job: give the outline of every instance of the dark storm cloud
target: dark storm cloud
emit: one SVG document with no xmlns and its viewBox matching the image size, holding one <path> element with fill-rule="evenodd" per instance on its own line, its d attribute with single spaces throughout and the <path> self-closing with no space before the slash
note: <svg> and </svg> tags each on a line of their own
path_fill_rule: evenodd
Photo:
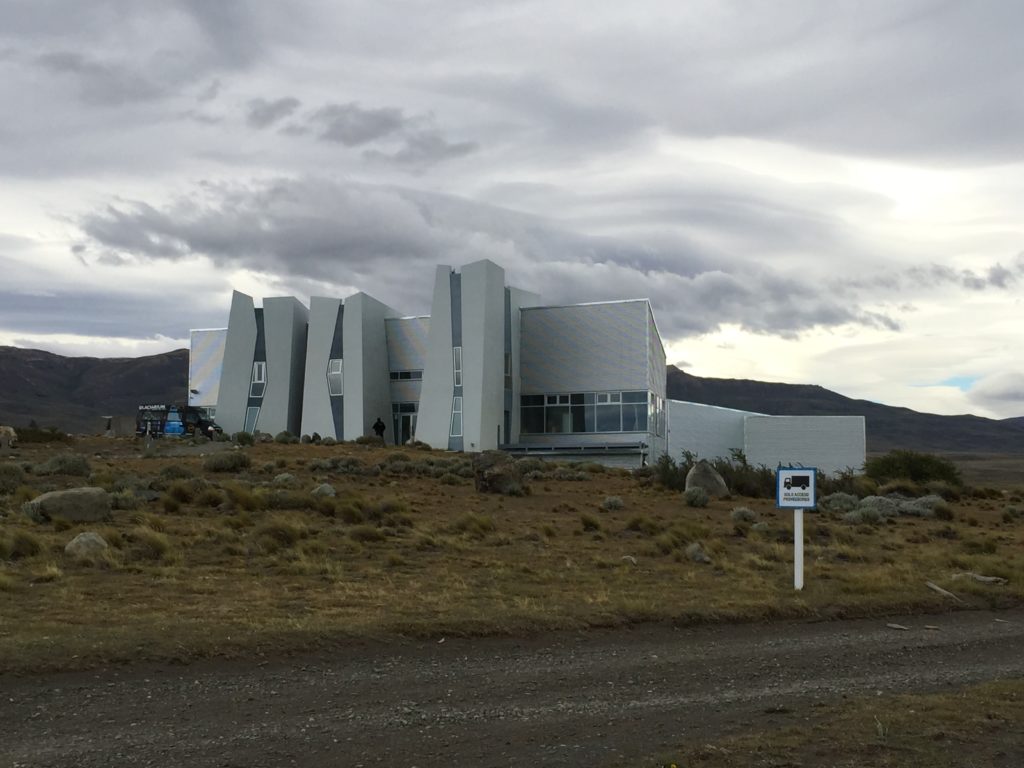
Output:
<svg viewBox="0 0 1024 768">
<path fill-rule="evenodd" d="M 1024 414 L 1024 373 L 1016 371 L 1006 371 L 987 376 L 972 386 L 968 393 L 971 401 L 999 412 L 1004 412 L 1008 409 L 1004 406 L 1016 406 L 1018 415 Z"/>
<path fill-rule="evenodd" d="M 223 309 L 211 311 L 195 306 L 188 296 L 178 294 L 171 285 L 164 285 L 160 291 L 148 290 L 135 295 L 111 291 L 82 289 L 78 287 L 41 294 L 32 294 L 0 291 L 0 327 L 9 332 L 27 334 L 71 334 L 100 337 L 146 339 L 161 335 L 177 338 L 185 336 L 190 327 L 217 327 L 225 325 Z M 190 307 L 187 315 L 182 315 L 182 305 Z"/>
<path fill-rule="evenodd" d="M 36 61 L 42 68 L 59 75 L 67 75 L 77 82 L 84 100 L 97 105 L 119 105 L 129 102 L 155 100 L 168 93 L 165 85 L 151 80 L 128 64 L 102 60 L 73 52 L 63 51 L 39 55 Z"/>
<path fill-rule="evenodd" d="M 319 129 L 319 138 L 325 141 L 341 143 L 347 146 L 356 146 L 380 139 L 398 131 L 409 124 L 401 109 L 390 107 L 371 109 L 364 109 L 358 103 L 353 102 L 345 104 L 329 104 L 319 109 L 309 119 Z"/>
<path fill-rule="evenodd" d="M 398 151 L 391 153 L 368 149 L 364 154 L 368 159 L 389 161 L 400 165 L 419 167 L 429 166 L 444 160 L 462 157 L 479 149 L 479 144 L 473 141 L 449 142 L 437 130 L 427 130 L 414 133 L 406 138 L 404 144 Z"/>
<path fill-rule="evenodd" d="M 85 217 L 79 224 L 105 259 L 160 260 L 202 255 L 220 265 L 355 286 L 383 298 L 402 311 L 425 311 L 430 303 L 428 280 L 396 280 L 396 275 L 431 274 L 435 262 L 457 265 L 488 257 L 507 267 L 510 282 L 538 292 L 551 302 L 648 297 L 654 302 L 663 330 L 669 337 L 706 332 L 731 322 L 754 332 L 792 334 L 809 328 L 854 323 L 872 327 L 896 328 L 895 322 L 884 315 L 865 311 L 852 302 L 842 303 L 798 275 L 779 275 L 767 267 L 753 269 L 736 264 L 708 270 L 704 254 L 681 252 L 652 255 L 651 249 L 606 238 L 594 238 L 564 230 L 544 220 L 455 198 L 399 189 L 311 180 L 282 180 L 248 187 L 209 187 L 204 203 L 195 197 L 163 211 L 143 203 L 125 203 Z M 641 266 L 650 259 L 673 269 L 651 269 Z"/>
<path fill-rule="evenodd" d="M 300 105 L 300 101 L 293 97 L 285 97 L 270 101 L 260 98 L 250 100 L 247 106 L 248 111 L 246 119 L 249 126 L 258 129 L 263 129 L 293 114 Z"/>
</svg>

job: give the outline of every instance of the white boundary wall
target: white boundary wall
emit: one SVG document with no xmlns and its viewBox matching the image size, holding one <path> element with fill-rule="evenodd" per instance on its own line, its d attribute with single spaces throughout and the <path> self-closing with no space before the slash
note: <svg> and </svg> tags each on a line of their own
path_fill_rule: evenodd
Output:
<svg viewBox="0 0 1024 768">
<path fill-rule="evenodd" d="M 865 462 L 866 442 L 865 419 L 861 416 L 760 416 L 746 417 L 744 451 L 750 464 L 774 467 L 780 465 L 813 466 L 829 475 L 848 469 L 861 470 Z"/>
</svg>

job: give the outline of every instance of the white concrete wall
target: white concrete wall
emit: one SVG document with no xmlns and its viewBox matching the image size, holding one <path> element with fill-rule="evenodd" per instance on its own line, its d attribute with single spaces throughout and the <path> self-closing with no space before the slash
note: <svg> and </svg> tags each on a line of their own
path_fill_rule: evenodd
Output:
<svg viewBox="0 0 1024 768">
<path fill-rule="evenodd" d="M 746 416 L 744 449 L 749 463 L 773 468 L 780 465 L 813 466 L 830 475 L 846 469 L 860 470 L 864 465 L 866 445 L 865 418 L 860 416 L 759 416 Z"/>
<path fill-rule="evenodd" d="M 750 412 L 674 400 L 668 400 L 668 432 L 667 453 L 674 460 L 679 461 L 684 451 L 690 451 L 705 459 L 730 458 L 732 450 L 745 450 L 745 420 L 749 417 L 758 415 Z"/>
<path fill-rule="evenodd" d="M 424 370 L 415 438 L 435 448 L 444 449 L 448 448 L 453 388 L 451 294 L 450 278 L 451 270 L 450 266 L 440 265 L 436 269 L 432 304 L 424 365 Z"/>
<path fill-rule="evenodd" d="M 646 299 L 559 307 L 541 307 L 522 310 L 521 384 L 523 394 L 561 393 L 587 391 L 612 391 L 648 389 L 648 323 L 649 305 Z"/>
<path fill-rule="evenodd" d="M 319 433 L 323 437 L 339 438 L 336 432 L 326 374 L 338 316 L 338 310 L 342 303 L 342 299 L 325 297 L 310 297 L 309 324 L 306 349 L 301 426 L 301 434 Z"/>
<path fill-rule="evenodd" d="M 301 422 L 303 383 L 309 314 L 305 306 L 293 297 L 274 297 L 263 299 L 264 325 L 267 359 L 267 385 L 258 422 L 259 431 L 274 434 L 286 430 L 295 435 L 300 434 Z"/>
<path fill-rule="evenodd" d="M 470 452 L 497 449 L 499 429 L 504 429 L 504 317 L 505 311 L 504 270 L 493 262 L 482 260 L 465 266 L 461 269 L 462 281 L 463 398 L 464 449 Z"/>
<path fill-rule="evenodd" d="M 344 364 L 344 424 L 345 438 L 350 440 L 372 432 L 372 425 L 378 416 L 387 425 L 391 425 L 391 408 L 388 351 L 385 324 L 386 317 L 395 317 L 398 313 L 365 293 L 357 293 L 346 299 L 343 330 Z"/>
<path fill-rule="evenodd" d="M 228 434 L 243 431 L 252 373 L 253 359 L 257 336 L 254 303 L 250 296 L 234 291 L 232 295 L 228 329 L 226 338 L 220 386 L 218 391 L 216 421 Z"/>
<path fill-rule="evenodd" d="M 522 328 L 521 309 L 535 307 L 540 304 L 541 298 L 538 294 L 515 288 L 509 288 L 510 304 L 511 342 L 512 372 L 512 404 L 510 437 L 509 442 L 514 444 L 520 441 L 520 408 L 521 380 L 522 338 Z"/>
</svg>

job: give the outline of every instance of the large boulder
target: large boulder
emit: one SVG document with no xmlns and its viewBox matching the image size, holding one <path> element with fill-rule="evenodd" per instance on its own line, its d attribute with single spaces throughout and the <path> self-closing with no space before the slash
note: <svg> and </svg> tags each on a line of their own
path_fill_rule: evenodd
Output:
<svg viewBox="0 0 1024 768">
<path fill-rule="evenodd" d="M 23 506 L 24 513 L 37 522 L 48 522 L 55 519 L 60 519 L 70 522 L 95 522 L 108 519 L 111 515 L 112 504 L 110 495 L 102 488 L 82 487 L 68 490 L 55 491 L 40 495 Z"/>
<path fill-rule="evenodd" d="M 95 559 L 108 549 L 108 543 L 97 533 L 88 531 L 79 534 L 68 543 L 65 547 L 65 554 L 73 558 L 86 560 L 91 559 Z"/>
<path fill-rule="evenodd" d="M 522 473 L 518 463 L 508 454 L 501 451 L 485 451 L 474 456 L 473 460 L 474 482 L 477 491 L 485 493 L 496 493 L 506 495 L 521 495 L 524 491 Z"/>
<path fill-rule="evenodd" d="M 17 434 L 13 427 L 7 426 L 0 426 L 0 449 L 5 450 L 15 448 L 17 445 Z"/>
<path fill-rule="evenodd" d="M 722 477 L 707 460 L 702 460 L 696 462 L 687 473 L 685 484 L 685 491 L 694 488 L 699 488 L 705 491 L 711 497 L 723 497 L 729 495 L 729 490 Z"/>
</svg>

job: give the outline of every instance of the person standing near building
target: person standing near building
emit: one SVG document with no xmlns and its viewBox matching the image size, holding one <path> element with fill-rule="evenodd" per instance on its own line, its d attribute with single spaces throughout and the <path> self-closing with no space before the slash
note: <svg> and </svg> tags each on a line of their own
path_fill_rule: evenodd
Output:
<svg viewBox="0 0 1024 768">
<path fill-rule="evenodd" d="M 377 437 L 382 440 L 382 444 L 386 445 L 386 441 L 384 439 L 384 435 L 386 428 L 386 426 L 379 416 L 378 416 L 375 422 L 372 426 L 372 428 Z"/>
</svg>

